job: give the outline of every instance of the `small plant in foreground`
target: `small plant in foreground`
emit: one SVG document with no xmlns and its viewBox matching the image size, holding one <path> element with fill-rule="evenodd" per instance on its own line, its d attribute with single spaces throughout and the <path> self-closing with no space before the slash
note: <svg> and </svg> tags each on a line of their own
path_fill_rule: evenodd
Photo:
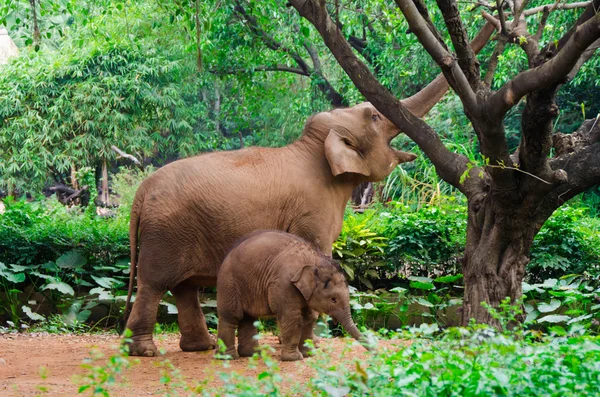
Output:
<svg viewBox="0 0 600 397">
<path fill-rule="evenodd" d="M 92 396 L 100 396 L 109 397 L 109 387 L 116 384 L 125 369 L 128 369 L 131 365 L 139 362 L 139 360 L 129 360 L 128 355 L 129 350 L 127 343 L 131 343 L 131 331 L 126 330 L 121 344 L 118 349 L 117 353 L 108 358 L 104 365 L 93 365 L 100 361 L 106 356 L 98 350 L 94 349 L 90 352 L 91 358 L 86 360 L 82 367 L 87 370 L 87 374 L 79 377 L 79 383 L 82 383 L 78 390 L 78 394 L 90 392 Z"/>
</svg>

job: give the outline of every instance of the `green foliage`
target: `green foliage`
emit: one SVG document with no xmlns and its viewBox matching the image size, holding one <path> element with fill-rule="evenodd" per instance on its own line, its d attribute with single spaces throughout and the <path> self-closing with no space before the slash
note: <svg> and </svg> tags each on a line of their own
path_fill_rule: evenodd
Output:
<svg viewBox="0 0 600 397">
<path fill-rule="evenodd" d="M 429 205 L 414 209 L 396 202 L 391 202 L 386 207 L 367 210 L 363 214 L 347 212 L 340 236 L 333 246 L 333 254 L 338 259 L 351 280 L 358 279 L 357 286 L 363 285 L 371 289 L 373 280 L 415 276 L 427 276 L 447 274 L 455 274 L 458 270 L 457 258 L 461 253 L 465 243 L 464 230 L 466 226 L 466 215 L 464 207 L 453 205 L 435 206 Z"/>
<path fill-rule="evenodd" d="M 142 181 L 147 178 L 150 174 L 154 172 L 154 167 L 149 166 L 142 171 L 125 167 L 120 167 L 119 172 L 113 175 L 111 181 L 111 188 L 117 197 L 118 203 L 118 211 L 119 215 L 128 218 L 130 214 L 132 204 L 137 190 Z"/>
<path fill-rule="evenodd" d="M 125 41 L 117 42 L 101 40 L 97 42 L 87 42 L 85 47 L 66 44 L 60 48 L 60 52 L 42 51 L 18 58 L 0 72 L 0 154 L 0 186 L 35 188 L 46 182 L 51 172 L 59 175 L 68 173 L 72 167 L 96 166 L 101 159 L 114 159 L 115 153 L 109 148 L 113 145 L 144 155 L 149 155 L 160 146 L 165 156 L 172 153 L 169 142 L 175 139 L 180 140 L 192 132 L 190 121 L 176 109 L 185 108 L 184 90 L 175 80 L 181 69 L 179 63 L 153 51 L 132 46 Z M 22 142 L 17 147 L 13 142 Z"/>
<path fill-rule="evenodd" d="M 104 365 L 99 365 L 105 357 L 103 353 L 94 348 L 90 353 L 90 357 L 80 366 L 86 371 L 85 375 L 77 377 L 77 381 L 80 385 L 78 389 L 78 395 L 86 392 L 93 396 L 103 396 L 108 397 L 111 386 L 119 383 L 123 376 L 123 372 L 128 369 L 134 364 L 139 363 L 139 360 L 131 360 L 127 357 L 128 353 L 128 347 L 126 343 L 131 341 L 131 332 L 126 332 L 125 337 L 118 349 L 117 353 L 109 357 Z"/>
<path fill-rule="evenodd" d="M 600 287 L 598 278 L 592 278 L 580 275 L 567 275 L 557 279 L 547 279 L 543 283 L 533 284 L 523 283 L 523 290 L 526 302 L 524 306 L 527 315 L 526 322 L 532 324 L 532 327 L 541 328 L 559 336 L 571 335 L 580 335 L 585 333 L 600 334 Z"/>
<path fill-rule="evenodd" d="M 538 282 L 545 279 L 559 277 L 564 274 L 590 272 L 598 274 L 600 267 L 600 235 L 597 230 L 600 224 L 597 218 L 590 218 L 588 214 L 589 210 L 585 207 L 562 206 L 547 220 L 535 238 L 531 255 L 531 260 L 528 266 L 528 280 Z"/>
<path fill-rule="evenodd" d="M 337 363 L 322 356 L 318 356 L 319 367 L 327 366 L 328 371 L 317 371 L 317 377 L 310 382 L 314 395 L 384 395 L 407 396 L 421 395 L 430 396 L 444 395 L 457 396 L 488 396 L 493 395 L 516 396 L 563 395 L 576 396 L 594 396 L 599 385 L 597 373 L 600 369 L 595 361 L 599 358 L 600 343 L 597 339 L 577 338 L 551 341 L 541 344 L 531 344 L 509 336 L 498 335 L 488 328 L 449 329 L 440 340 L 430 341 L 416 339 L 409 347 L 396 349 L 384 349 L 365 360 L 357 361 L 351 366 L 346 363 Z"/>
<path fill-rule="evenodd" d="M 333 252 L 334 258 L 338 259 L 342 267 L 350 280 L 356 280 L 370 289 L 373 287 L 369 279 L 378 278 L 378 269 L 385 264 L 383 262 L 385 242 L 386 238 L 379 236 L 368 228 L 369 223 L 372 223 L 376 213 L 370 210 L 368 213 L 360 217 L 355 216 L 351 213 L 347 213 L 345 219 L 340 235 L 337 240 L 333 245 Z"/>
<path fill-rule="evenodd" d="M 428 206 L 412 211 L 406 206 L 396 205 L 391 207 L 389 212 L 382 212 L 380 218 L 380 226 L 388 239 L 388 246 L 387 259 L 401 274 L 410 275 L 422 275 L 429 276 L 437 274 L 450 274 L 457 273 L 458 267 L 457 258 L 462 253 L 465 243 L 466 215 L 466 208 L 457 206 Z"/>
<path fill-rule="evenodd" d="M 457 323 L 457 318 L 453 312 L 462 304 L 459 287 L 453 284 L 461 279 L 462 274 L 439 277 L 434 280 L 426 277 L 409 276 L 410 288 L 396 287 L 389 290 L 381 289 L 361 293 L 351 286 L 351 306 L 356 324 L 386 334 L 392 323 L 397 328 L 406 326 L 418 321 L 422 321 L 434 324 L 436 329 Z"/>
</svg>

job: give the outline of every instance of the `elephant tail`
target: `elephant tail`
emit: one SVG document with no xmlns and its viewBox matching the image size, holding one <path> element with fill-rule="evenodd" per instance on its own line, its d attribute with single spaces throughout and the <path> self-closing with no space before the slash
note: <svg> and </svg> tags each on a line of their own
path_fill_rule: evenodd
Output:
<svg viewBox="0 0 600 397">
<path fill-rule="evenodd" d="M 139 212 L 141 205 L 142 199 L 139 194 L 136 194 L 132 207 L 130 217 L 129 233 L 130 245 L 130 273 L 127 298 L 123 318 L 122 329 L 124 330 L 130 313 L 132 304 L 131 301 L 137 270 L 137 252 L 139 224 L 140 215 Z"/>
</svg>

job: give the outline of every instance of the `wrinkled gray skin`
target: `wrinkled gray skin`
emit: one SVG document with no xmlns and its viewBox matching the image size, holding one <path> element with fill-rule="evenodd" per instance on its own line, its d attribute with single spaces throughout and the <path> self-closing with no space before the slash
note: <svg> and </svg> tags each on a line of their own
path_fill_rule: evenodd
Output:
<svg viewBox="0 0 600 397">
<path fill-rule="evenodd" d="M 314 339 L 314 328 L 318 313 L 325 313 L 335 318 L 355 339 L 365 342 L 363 337 L 352 320 L 350 311 L 348 286 L 339 264 L 310 247 L 305 241 L 293 235 L 279 231 L 266 231 L 253 234 L 238 245 L 228 254 L 219 270 L 217 284 L 218 338 L 223 340 L 226 347 L 225 353 L 234 359 L 251 356 L 259 343 L 253 338 L 257 331 L 253 324 L 259 318 L 276 317 L 280 328 L 282 348 L 281 357 L 283 361 L 300 360 L 308 355 L 308 350 L 303 341 Z M 235 334 L 238 330 L 238 349 L 235 348 Z"/>
<path fill-rule="evenodd" d="M 414 160 L 415 155 L 390 148 L 390 142 L 400 131 L 368 102 L 353 107 L 318 113 L 307 121 L 302 137 L 294 143 L 282 148 L 262 148 L 254 147 L 236 151 L 210 153 L 173 162 L 155 172 L 140 185 L 133 202 L 130 221 L 131 267 L 127 314 L 137 268 L 137 296 L 127 323 L 133 335 L 129 350 L 132 355 L 152 356 L 158 352 L 152 338 L 159 301 L 168 289 L 175 297 L 181 334 L 180 346 L 183 351 L 199 351 L 215 348 L 215 339 L 209 335 L 198 299 L 198 286 L 215 286 L 218 267 L 235 242 L 255 231 L 270 229 L 286 231 L 301 237 L 328 255 L 341 230 L 345 206 L 354 188 L 364 181 L 381 181 L 400 163 Z M 139 243 L 139 260 L 136 266 L 138 239 Z"/>
</svg>

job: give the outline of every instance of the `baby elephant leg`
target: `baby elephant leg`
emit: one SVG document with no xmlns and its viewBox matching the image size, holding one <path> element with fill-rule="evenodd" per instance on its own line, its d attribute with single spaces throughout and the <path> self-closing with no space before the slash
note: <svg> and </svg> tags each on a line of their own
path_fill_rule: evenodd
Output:
<svg viewBox="0 0 600 397">
<path fill-rule="evenodd" d="M 255 319 L 250 317 L 246 317 L 239 323 L 238 332 L 238 353 L 240 357 L 251 357 L 254 353 L 258 347 L 258 341 L 255 337 L 258 332 L 254 325 Z"/>
<path fill-rule="evenodd" d="M 298 347 L 303 357 L 308 357 L 310 354 L 312 349 L 306 346 L 305 345 L 305 341 L 309 340 L 313 342 L 313 346 L 317 347 L 317 342 L 316 338 L 314 334 L 314 330 L 315 326 L 319 313 L 314 311 L 309 308 L 303 309 L 303 317 L 302 332 Z"/>
<path fill-rule="evenodd" d="M 226 349 L 224 354 L 229 356 L 233 359 L 238 359 L 239 357 L 235 347 L 235 332 L 238 327 L 238 324 L 232 323 L 225 320 L 219 317 L 217 337 L 222 340 L 225 345 Z M 217 358 L 222 359 L 226 359 L 226 358 L 217 351 Z"/>
<path fill-rule="evenodd" d="M 281 332 L 282 350 L 281 357 L 282 361 L 293 361 L 302 360 L 303 356 L 298 348 L 302 334 L 302 328 L 303 320 L 301 310 L 289 310 L 277 316 L 278 317 L 278 321 Z"/>
</svg>

